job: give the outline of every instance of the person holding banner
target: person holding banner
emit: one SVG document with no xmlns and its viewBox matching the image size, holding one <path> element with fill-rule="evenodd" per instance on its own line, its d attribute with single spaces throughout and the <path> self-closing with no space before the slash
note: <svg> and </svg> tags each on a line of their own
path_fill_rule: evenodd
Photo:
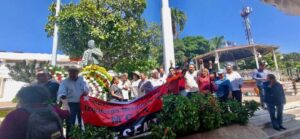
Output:
<svg viewBox="0 0 300 139">
<path fill-rule="evenodd" d="M 138 71 L 134 71 L 132 74 L 132 79 L 133 77 L 131 85 L 131 94 L 132 98 L 137 98 L 138 96 L 138 89 L 139 91 L 138 86 L 140 82 L 141 81 L 139 75 L 140 77 L 140 73 Z"/>
<path fill-rule="evenodd" d="M 119 78 L 117 77 L 113 77 L 112 82 L 112 84 L 110 88 L 110 91 L 108 99 L 110 102 L 114 102 L 123 101 L 124 98 L 122 94 L 122 90 L 123 89 L 119 88 Z"/>
<path fill-rule="evenodd" d="M 149 80 L 147 79 L 147 75 L 145 73 L 141 73 L 140 76 L 141 81 L 140 82 L 138 86 L 139 92 L 139 96 L 142 96 L 148 93 L 153 90 L 153 86 Z"/>
<path fill-rule="evenodd" d="M 70 137 L 70 133 L 71 127 L 75 125 L 76 121 L 76 117 L 78 119 L 79 127 L 81 127 L 81 114 L 80 101 L 80 97 L 83 95 L 88 95 L 89 89 L 88 85 L 87 84 L 84 80 L 82 76 L 78 76 L 80 69 L 81 68 L 74 66 L 72 66 L 68 68 L 69 77 L 61 82 L 61 84 L 59 88 L 57 96 L 59 100 L 63 102 L 63 100 L 67 99 L 70 110 L 70 117 L 66 119 L 67 131 L 67 139 Z"/>
<path fill-rule="evenodd" d="M 121 82 L 120 80 L 119 87 L 121 88 L 122 92 L 122 94 L 124 101 L 128 101 L 129 99 L 129 95 L 131 92 L 130 93 L 131 89 L 130 91 L 131 85 L 131 83 L 128 79 L 128 75 L 129 74 L 125 73 L 121 76 Z"/>
</svg>

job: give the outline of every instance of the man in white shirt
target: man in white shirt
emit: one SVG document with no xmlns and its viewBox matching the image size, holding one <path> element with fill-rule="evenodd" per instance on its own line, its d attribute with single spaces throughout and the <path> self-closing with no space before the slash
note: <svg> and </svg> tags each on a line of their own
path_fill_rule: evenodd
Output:
<svg viewBox="0 0 300 139">
<path fill-rule="evenodd" d="M 187 71 L 185 75 L 186 89 L 185 88 L 186 93 L 189 93 L 198 92 L 197 76 L 197 70 L 196 72 L 194 64 L 190 64 L 189 66 L 189 70 Z"/>
<path fill-rule="evenodd" d="M 129 96 L 131 85 L 131 83 L 128 79 L 128 75 L 129 74 L 125 73 L 121 76 L 121 81 L 118 86 L 120 87 L 118 88 L 121 88 L 124 101 L 128 101 L 129 100 Z"/>
<path fill-rule="evenodd" d="M 243 84 L 243 79 L 239 73 L 235 71 L 234 72 L 231 65 L 227 65 L 226 68 L 227 73 L 226 74 L 226 78 L 230 81 L 232 88 L 232 93 L 233 99 L 238 100 L 236 101 L 242 102 L 242 93 L 241 88 Z"/>
<path fill-rule="evenodd" d="M 164 80 L 160 78 L 159 77 L 159 72 L 156 70 L 152 70 L 151 74 L 151 78 L 150 81 L 153 87 L 153 90 L 159 87 L 163 84 L 164 84 Z"/>
<path fill-rule="evenodd" d="M 78 121 L 80 128 L 81 126 L 81 114 L 80 101 L 80 97 L 83 95 L 88 95 L 89 91 L 89 88 L 87 84 L 84 80 L 82 76 L 78 76 L 79 72 L 80 72 L 80 68 L 75 66 L 71 66 L 68 70 L 69 76 L 68 78 L 62 81 L 58 91 L 57 94 L 58 100 L 62 100 L 67 99 L 70 110 L 70 117 L 66 119 L 67 131 L 67 139 L 70 135 L 71 127 L 74 126 L 74 125 L 76 121 L 76 116 Z"/>
<path fill-rule="evenodd" d="M 165 82 L 166 82 L 167 76 L 167 74 L 165 72 L 163 67 L 161 67 L 158 69 L 159 73 L 159 78 Z"/>
<path fill-rule="evenodd" d="M 140 79 L 140 73 L 138 71 L 134 71 L 132 74 L 131 90 L 131 97 L 134 99 L 139 97 L 138 93 L 139 91 L 138 86 L 141 80 Z"/>
</svg>

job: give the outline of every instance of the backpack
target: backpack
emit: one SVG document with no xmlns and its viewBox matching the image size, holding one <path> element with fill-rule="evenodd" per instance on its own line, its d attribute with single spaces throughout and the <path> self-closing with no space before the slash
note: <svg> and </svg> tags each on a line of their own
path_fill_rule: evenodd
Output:
<svg viewBox="0 0 300 139">
<path fill-rule="evenodd" d="M 54 112 L 52 107 L 48 106 L 49 107 L 35 108 L 24 108 L 26 111 L 30 113 L 30 115 L 28 121 L 27 131 L 26 135 L 26 139 L 64 139 L 63 133 L 62 130 L 62 126 L 61 121 L 58 115 Z"/>
</svg>

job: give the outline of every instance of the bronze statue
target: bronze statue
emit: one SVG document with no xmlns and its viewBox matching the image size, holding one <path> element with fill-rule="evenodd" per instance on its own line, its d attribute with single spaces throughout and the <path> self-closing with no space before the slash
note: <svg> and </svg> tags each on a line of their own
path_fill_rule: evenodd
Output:
<svg viewBox="0 0 300 139">
<path fill-rule="evenodd" d="M 102 60 L 103 56 L 103 55 L 102 51 L 98 48 L 95 47 L 95 41 L 93 40 L 89 40 L 88 43 L 88 49 L 85 51 L 84 52 L 82 60 L 82 65 L 83 67 L 89 65 L 93 64 L 98 65 L 100 64 L 100 60 Z"/>
</svg>

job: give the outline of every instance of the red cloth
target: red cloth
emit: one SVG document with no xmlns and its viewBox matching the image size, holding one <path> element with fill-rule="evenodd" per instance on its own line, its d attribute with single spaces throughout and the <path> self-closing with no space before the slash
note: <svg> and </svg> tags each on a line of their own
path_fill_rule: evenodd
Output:
<svg viewBox="0 0 300 139">
<path fill-rule="evenodd" d="M 168 92 L 176 94 L 179 94 L 180 91 L 185 89 L 185 81 L 182 75 L 180 74 L 181 75 L 177 75 L 169 76 L 167 79 Z"/>
<path fill-rule="evenodd" d="M 58 114 L 61 119 L 66 119 L 70 116 L 70 112 L 66 110 L 63 110 L 57 106 L 53 106 L 54 111 Z"/>
</svg>

